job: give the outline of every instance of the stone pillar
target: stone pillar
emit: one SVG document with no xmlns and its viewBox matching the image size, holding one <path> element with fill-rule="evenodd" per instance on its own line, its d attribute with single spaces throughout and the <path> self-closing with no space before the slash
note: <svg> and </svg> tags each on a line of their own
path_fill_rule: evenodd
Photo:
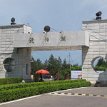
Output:
<svg viewBox="0 0 107 107">
<path fill-rule="evenodd" d="M 82 69 L 83 73 L 83 78 L 88 80 L 92 82 L 93 83 L 94 83 L 98 80 L 99 76 L 100 73 L 96 72 L 95 71 L 92 66 L 92 62 L 95 58 L 99 57 L 103 57 L 105 60 L 105 58 L 107 54 L 107 20 L 96 20 L 92 21 L 84 21 L 83 24 L 82 28 L 84 31 L 88 31 L 90 35 L 89 46 L 89 48 L 84 47 L 82 48 L 83 56 L 83 65 Z"/>
<path fill-rule="evenodd" d="M 14 55 L 13 53 L 12 57 L 15 61 L 15 68 L 12 74 L 14 77 L 20 77 L 24 79 L 25 80 L 27 80 L 31 78 L 30 75 L 31 75 L 30 71 L 31 73 L 31 48 L 17 48 L 16 50 L 15 48 Z"/>
<path fill-rule="evenodd" d="M 12 25 L 0 26 L 0 78 L 11 77 L 20 77 L 24 79 L 30 79 L 31 65 L 30 67 L 31 53 L 31 48 L 26 48 L 28 47 L 24 48 L 25 47 L 19 48 L 14 48 L 14 43 L 13 45 L 14 41 L 13 43 L 15 36 L 15 34 L 30 34 L 32 32 L 32 28 L 23 24 L 21 25 L 19 25 L 15 24 L 17 25 Z"/>
</svg>

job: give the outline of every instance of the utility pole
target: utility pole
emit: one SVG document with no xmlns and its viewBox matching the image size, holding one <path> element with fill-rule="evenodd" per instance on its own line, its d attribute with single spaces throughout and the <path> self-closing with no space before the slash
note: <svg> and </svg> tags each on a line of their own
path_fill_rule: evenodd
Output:
<svg viewBox="0 0 107 107">
<path fill-rule="evenodd" d="M 70 70 L 71 72 L 71 59 L 70 61 L 71 57 L 70 52 L 69 53 L 69 60 Z"/>
</svg>

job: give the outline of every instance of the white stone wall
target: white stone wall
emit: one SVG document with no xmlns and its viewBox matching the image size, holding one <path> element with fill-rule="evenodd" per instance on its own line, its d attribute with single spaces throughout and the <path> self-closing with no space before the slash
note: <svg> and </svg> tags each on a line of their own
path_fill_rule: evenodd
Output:
<svg viewBox="0 0 107 107">
<path fill-rule="evenodd" d="M 94 21 L 84 21 L 82 27 L 83 31 L 88 31 L 90 36 L 88 37 L 90 38 L 89 43 L 89 48 L 83 47 L 83 69 L 82 67 L 83 73 L 83 78 L 84 78 L 92 82 L 93 83 L 94 83 L 98 80 L 99 76 L 99 73 L 96 73 L 92 67 L 92 61 L 95 57 L 99 57 L 100 56 L 104 58 L 106 57 L 107 53 L 107 20 L 96 21 L 96 20 Z"/>
<path fill-rule="evenodd" d="M 30 34 L 32 31 L 31 27 L 24 25 L 9 25 L 5 26 L 0 26 L 0 78 L 11 77 L 21 77 L 25 79 L 30 79 L 30 68 L 31 52 L 31 48 L 21 48 L 17 49 L 19 48 L 14 48 L 14 42 L 15 34 Z M 15 63 L 15 67 L 14 65 L 15 68 L 14 71 L 9 72 L 8 73 L 4 67 L 4 64 L 3 63 L 6 58 L 10 58 L 14 59 Z M 21 40 L 21 37 L 20 38 Z"/>
</svg>

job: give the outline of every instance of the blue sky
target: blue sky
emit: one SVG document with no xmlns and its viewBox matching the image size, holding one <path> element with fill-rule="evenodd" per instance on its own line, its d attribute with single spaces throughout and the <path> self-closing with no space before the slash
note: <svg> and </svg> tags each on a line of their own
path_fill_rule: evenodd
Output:
<svg viewBox="0 0 107 107">
<path fill-rule="evenodd" d="M 48 25 L 55 29 L 57 31 L 77 31 L 81 30 L 81 27 L 82 21 L 87 20 L 93 20 L 95 17 L 95 13 L 100 10 L 103 14 L 102 13 L 102 18 L 105 19 L 107 18 L 107 0 L 0 0 L 0 25 L 5 25 L 10 24 L 10 21 L 11 17 L 15 17 L 16 19 L 16 23 L 21 24 L 28 24 L 33 27 L 33 32 L 42 32 L 45 25 Z M 63 59 L 68 57 L 69 53 L 71 54 L 71 59 L 72 63 L 76 63 L 81 64 L 81 51 L 66 51 L 68 52 L 62 51 L 49 51 L 47 52 L 44 51 L 40 52 L 33 52 L 32 54 L 34 58 L 41 58 L 41 60 L 44 60 L 49 57 L 52 52 L 56 57 L 60 56 Z"/>
</svg>

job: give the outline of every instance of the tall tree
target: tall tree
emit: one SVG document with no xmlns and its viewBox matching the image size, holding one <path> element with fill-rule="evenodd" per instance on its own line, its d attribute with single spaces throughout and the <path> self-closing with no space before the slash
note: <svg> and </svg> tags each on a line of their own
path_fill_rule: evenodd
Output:
<svg viewBox="0 0 107 107">
<path fill-rule="evenodd" d="M 32 74 L 36 73 L 34 72 L 36 71 L 43 68 L 43 64 L 41 60 L 39 59 L 35 60 L 31 63 L 31 66 Z"/>
<path fill-rule="evenodd" d="M 67 64 L 66 60 L 65 58 L 62 64 L 62 66 L 61 75 L 62 79 L 66 79 L 70 78 L 70 73 L 71 69 L 70 68 L 70 64 Z"/>
<path fill-rule="evenodd" d="M 55 77 L 53 78 L 56 78 L 58 72 L 59 73 L 61 69 L 61 59 L 60 58 L 56 59 L 58 58 L 53 58 L 55 57 L 51 54 L 50 58 L 49 56 L 48 65 L 48 69 L 51 75 Z"/>
</svg>

